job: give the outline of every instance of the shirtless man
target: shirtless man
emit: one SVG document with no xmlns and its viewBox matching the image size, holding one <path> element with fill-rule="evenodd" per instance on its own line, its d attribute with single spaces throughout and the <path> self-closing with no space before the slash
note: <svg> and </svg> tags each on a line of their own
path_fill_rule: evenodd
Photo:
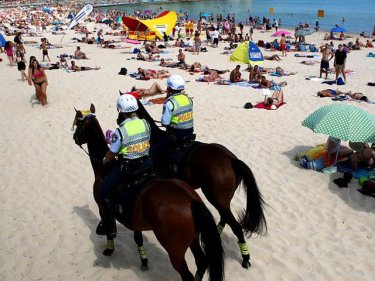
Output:
<svg viewBox="0 0 375 281">
<path fill-rule="evenodd" d="M 334 55 L 329 46 L 327 42 L 325 45 L 320 47 L 322 55 L 322 58 L 320 68 L 320 79 L 322 76 L 323 71 L 326 75 L 326 79 L 328 78 L 329 62 L 334 56 Z"/>
<path fill-rule="evenodd" d="M 286 38 L 284 33 L 283 33 L 281 38 L 280 41 L 280 46 L 282 53 L 283 58 L 285 56 L 287 56 L 286 49 Z"/>
<path fill-rule="evenodd" d="M 74 57 L 77 59 L 88 59 L 85 53 L 81 51 L 80 47 L 78 45 L 77 48 L 74 54 Z"/>
<path fill-rule="evenodd" d="M 185 59 L 185 55 L 182 51 L 182 49 L 179 49 L 179 52 L 177 56 L 177 60 L 178 60 L 177 64 L 178 66 L 186 64 Z"/>
<path fill-rule="evenodd" d="M 274 90 L 281 90 L 281 87 L 287 85 L 287 83 L 288 82 L 284 81 L 277 83 L 276 82 L 267 80 L 265 76 L 263 74 L 259 83 L 259 87 Z"/>
<path fill-rule="evenodd" d="M 241 78 L 240 65 L 237 65 L 236 68 L 231 71 L 230 76 L 230 82 L 234 83 L 239 82 L 244 80 L 242 79 Z"/>
<path fill-rule="evenodd" d="M 258 65 L 256 65 L 252 68 L 251 69 L 249 75 L 249 82 L 252 83 L 258 83 L 259 81 L 260 80 L 256 81 L 256 77 L 260 74 L 260 71 Z"/>
<path fill-rule="evenodd" d="M 96 68 L 90 67 L 85 66 L 87 67 L 80 67 L 75 64 L 75 61 L 71 61 L 71 65 L 70 69 L 75 72 L 82 71 L 94 70 L 98 70 L 101 68 L 99 67 L 94 67 Z"/>
</svg>

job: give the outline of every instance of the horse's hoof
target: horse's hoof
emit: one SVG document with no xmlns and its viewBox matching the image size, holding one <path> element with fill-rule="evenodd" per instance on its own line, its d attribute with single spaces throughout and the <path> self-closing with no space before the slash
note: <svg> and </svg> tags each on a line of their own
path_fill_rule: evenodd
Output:
<svg viewBox="0 0 375 281">
<path fill-rule="evenodd" d="M 147 264 L 142 264 L 140 267 L 141 271 L 148 271 L 148 269 L 149 269 Z"/>
<path fill-rule="evenodd" d="M 243 268 L 248 269 L 251 267 L 251 264 L 249 260 L 243 260 L 242 265 Z"/>
<path fill-rule="evenodd" d="M 145 259 L 141 259 L 141 264 L 142 262 L 140 269 L 143 271 L 147 271 L 148 269 L 148 260 L 146 257 Z"/>
<path fill-rule="evenodd" d="M 105 227 L 104 226 L 103 221 L 100 221 L 96 229 L 96 234 L 99 235 L 106 235 Z"/>
<path fill-rule="evenodd" d="M 109 248 L 105 249 L 102 253 L 103 253 L 103 255 L 107 256 L 111 256 L 113 254 L 114 250 L 115 249 L 107 249 Z"/>
</svg>

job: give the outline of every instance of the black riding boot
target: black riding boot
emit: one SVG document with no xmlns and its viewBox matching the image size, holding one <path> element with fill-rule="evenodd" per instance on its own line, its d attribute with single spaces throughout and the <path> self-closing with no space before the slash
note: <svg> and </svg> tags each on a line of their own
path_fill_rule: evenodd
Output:
<svg viewBox="0 0 375 281">
<path fill-rule="evenodd" d="M 114 215 L 114 207 L 112 207 L 111 202 L 107 199 L 103 201 L 102 208 L 103 216 L 102 220 L 106 233 L 106 235 L 110 236 L 111 238 L 115 238 L 117 233 L 116 221 Z"/>
</svg>

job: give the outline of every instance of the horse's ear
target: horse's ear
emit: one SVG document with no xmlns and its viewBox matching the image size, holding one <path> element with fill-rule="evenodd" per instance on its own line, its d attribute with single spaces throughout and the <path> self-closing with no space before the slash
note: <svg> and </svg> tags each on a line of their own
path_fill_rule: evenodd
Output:
<svg viewBox="0 0 375 281">
<path fill-rule="evenodd" d="M 82 112 L 74 108 L 76 112 L 76 118 L 83 118 L 83 116 Z"/>
<path fill-rule="evenodd" d="M 91 103 L 90 108 L 91 113 L 95 113 L 95 108 L 94 104 Z"/>
</svg>

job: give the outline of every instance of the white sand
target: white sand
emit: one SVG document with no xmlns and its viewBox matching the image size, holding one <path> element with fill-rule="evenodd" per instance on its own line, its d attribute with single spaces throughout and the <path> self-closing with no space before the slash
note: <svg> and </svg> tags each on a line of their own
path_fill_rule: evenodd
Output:
<svg viewBox="0 0 375 281">
<path fill-rule="evenodd" d="M 115 254 L 109 258 L 100 254 L 105 246 L 105 238 L 95 235 L 95 228 L 98 222 L 98 210 L 92 195 L 93 173 L 87 156 L 73 143 L 71 127 L 75 108 L 88 109 L 91 102 L 95 104 L 98 118 L 104 130 L 114 128 L 116 116 L 115 103 L 119 90 L 129 90 L 133 85 L 148 86 L 154 81 L 137 81 L 127 76 L 117 75 L 121 67 L 126 67 L 130 73 L 140 66 L 160 70 L 157 64 L 126 59 L 135 55 L 123 54 L 124 50 L 110 50 L 91 45 L 71 43 L 71 38 L 78 35 L 71 33 L 65 36 L 63 43 L 72 47 L 50 50 L 51 60 L 57 61 L 56 55 L 64 52 L 72 54 L 78 44 L 91 60 L 76 62 L 81 66 L 101 66 L 99 71 L 70 73 L 60 70 L 47 71 L 49 81 L 48 92 L 49 108 L 42 108 L 39 104 L 32 107 L 29 101 L 35 90 L 22 81 L 16 67 L 9 68 L 5 54 L 1 54 L 0 73 L 1 89 L 0 100 L 2 132 L 1 142 L 1 183 L 0 280 L 178 280 L 178 276 L 170 264 L 168 257 L 151 232 L 145 233 L 145 243 L 150 259 L 148 272 L 140 272 L 138 253 L 130 231 L 119 225 Z M 250 270 L 242 270 L 237 242 L 229 228 L 225 229 L 222 237 L 226 255 L 226 280 L 373 280 L 375 274 L 374 263 L 375 241 L 375 200 L 357 193 L 358 183 L 354 179 L 348 189 L 340 189 L 331 181 L 341 175 L 330 175 L 302 169 L 293 159 L 294 153 L 325 141 L 326 136 L 314 133 L 300 124 L 304 118 L 321 106 L 332 103 L 331 99 L 314 97 L 318 90 L 337 87 L 304 80 L 307 76 L 319 74 L 319 64 L 308 66 L 298 63 L 306 58 L 296 58 L 292 52 L 280 62 L 266 61 L 264 67 L 280 66 L 289 71 L 297 71 L 297 75 L 274 80 L 289 82 L 284 91 L 287 104 L 276 111 L 241 108 L 247 102 L 255 103 L 263 99 L 259 90 L 194 82 L 198 75 L 193 76 L 181 70 L 172 69 L 172 73 L 181 74 L 187 81 L 187 93 L 194 97 L 195 113 L 195 130 L 200 141 L 222 143 L 247 163 L 254 173 L 265 200 L 270 206 L 266 211 L 269 232 L 267 236 L 248 239 L 253 265 Z M 339 89 L 363 92 L 375 101 L 374 88 L 366 86 L 367 82 L 375 82 L 375 59 L 365 57 L 374 48 L 350 52 L 346 67 L 356 72 L 348 78 L 348 84 Z M 236 63 L 229 62 L 229 56 L 219 54 L 227 44 L 221 44 L 219 49 L 208 48 L 209 52 L 198 55 L 187 54 L 187 62 L 199 61 L 213 68 L 233 69 Z M 231 205 L 236 209 L 246 206 L 241 193 L 236 193 Z M 156 120 L 161 116 L 161 104 L 146 107 Z M 354 105 L 375 114 L 375 105 L 350 102 Z M 41 50 L 27 46 L 27 58 L 34 54 L 41 61 Z M 308 37 L 308 42 L 322 43 L 322 33 Z M 256 30 L 255 39 L 269 40 L 271 33 L 260 34 Z M 48 36 L 50 43 L 60 43 L 61 36 Z M 191 270 L 195 272 L 194 262 L 189 251 L 187 257 Z M 173 47 L 167 57 L 176 58 L 177 49 Z M 218 213 L 209 205 L 217 221 Z M 243 71 L 243 76 L 247 79 L 248 73 Z M 25 40 L 40 40 L 26 37 Z M 165 86 L 165 80 L 158 82 Z"/>
</svg>

